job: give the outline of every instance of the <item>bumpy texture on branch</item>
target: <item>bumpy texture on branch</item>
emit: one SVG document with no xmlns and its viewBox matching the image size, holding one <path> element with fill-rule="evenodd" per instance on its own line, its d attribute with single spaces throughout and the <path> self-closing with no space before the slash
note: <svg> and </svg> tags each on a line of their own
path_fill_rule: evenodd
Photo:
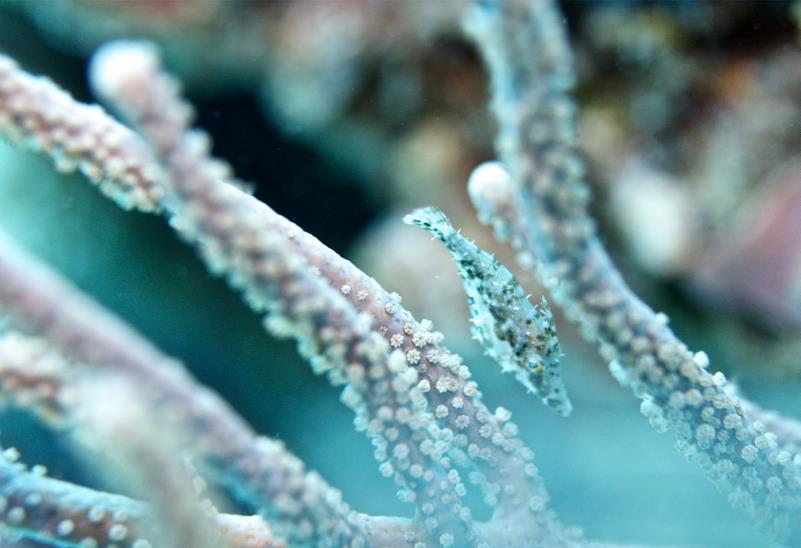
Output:
<svg viewBox="0 0 801 548">
<path fill-rule="evenodd" d="M 282 236 L 270 232 L 243 193 L 224 182 L 217 164 L 208 158 L 204 134 L 188 132 L 189 108 L 177 95 L 177 83 L 161 71 L 154 49 L 139 43 L 117 43 L 106 47 L 97 54 L 92 69 L 93 81 L 100 94 L 117 104 L 151 142 L 169 174 L 172 222 L 187 239 L 199 247 L 210 270 L 225 274 L 233 286 L 241 289 L 255 309 L 265 312 L 267 325 L 274 334 L 295 337 L 303 354 L 310 358 L 318 372 L 327 372 L 333 383 L 346 385 L 342 400 L 357 413 L 357 425 L 371 436 L 384 475 L 393 476 L 403 491 L 402 499 L 416 503 L 429 534 L 445 546 L 477 540 L 469 511 L 459 500 L 466 491 L 457 472 L 445 457 L 451 440 L 432 434 L 433 419 L 417 383 L 417 372 L 408 366 L 401 352 L 392 352 L 385 340 L 371 328 L 369 317 L 362 316 L 319 276 L 308 271 L 305 261 Z M 305 540 L 317 543 L 330 536 L 322 531 Z"/>
<path fill-rule="evenodd" d="M 72 171 L 78 169 L 125 209 L 136 208 L 146 211 L 156 211 L 163 195 L 161 171 L 140 139 L 129 129 L 111 119 L 99 106 L 77 103 L 64 91 L 45 78 L 35 77 L 19 69 L 13 60 L 0 54 L 0 133 L 15 142 L 20 142 L 36 150 L 42 150 L 50 156 L 60 171 Z"/>
<path fill-rule="evenodd" d="M 341 502 L 339 493 L 315 474 L 306 472 L 302 463 L 278 442 L 257 436 L 217 395 L 193 381 L 179 363 L 165 356 L 121 321 L 78 292 L 65 281 L 0 235 L 0 304 L 17 322 L 40 335 L 66 355 L 84 364 L 110 368 L 134 379 L 163 410 L 181 417 L 193 435 L 193 449 L 209 462 L 223 481 L 245 497 L 257 510 L 270 514 L 276 524 L 294 528 L 324 528 L 332 539 L 352 536 L 356 526 L 352 525 L 348 507 Z"/>
<path fill-rule="evenodd" d="M 531 461 L 534 454 L 518 439 L 516 426 L 510 422 L 508 412 L 500 408 L 495 414 L 489 412 L 481 400 L 481 393 L 460 358 L 441 345 L 442 335 L 431 331 L 430 322 L 418 322 L 400 303 L 399 297 L 384 290 L 377 282 L 298 227 L 252 197 L 229 191 L 227 199 L 234 201 L 241 217 L 246 210 L 262 234 L 271 233 L 283 236 L 298 256 L 314 269 L 359 313 L 364 313 L 370 318 L 373 331 L 381 335 L 391 347 L 403 351 L 406 363 L 418 371 L 417 388 L 426 396 L 436 424 L 430 426 L 440 453 L 447 451 L 456 464 L 471 471 L 469 478 L 483 489 L 486 503 L 494 507 L 500 516 L 519 514 L 522 508 L 530 508 L 534 519 L 541 515 L 548 497 Z M 149 118 L 149 133 L 154 143 L 168 146 L 181 132 L 191 110 L 185 103 L 171 98 L 169 112 Z M 119 89 L 126 76 L 126 69 L 115 69 L 114 65 L 94 63 L 92 79 L 101 96 L 108 87 Z M 209 159 L 202 149 L 194 152 L 198 166 L 203 165 L 207 179 L 226 179 L 228 171 L 221 162 Z M 128 108 L 147 108 L 148 101 L 153 101 L 152 95 L 138 94 L 133 88 L 127 99 Z M 152 71 L 147 62 L 134 53 L 117 50 L 117 54 L 130 55 L 127 63 L 117 63 L 117 67 L 141 67 Z M 176 84 L 161 77 L 159 97 L 175 93 Z M 186 149 L 192 141 L 206 143 L 206 138 L 196 131 L 181 144 Z M 212 256 L 211 269 L 224 268 L 225 261 L 218 263 Z M 191 240 L 197 236 L 189 231 L 184 235 Z M 179 231 L 187 228 L 179 223 L 173 223 Z M 256 299 L 251 303 L 258 309 L 261 303 Z M 253 292 L 245 292 L 246 297 L 253 297 Z M 549 526 L 547 518 L 540 526 Z"/>
<path fill-rule="evenodd" d="M 801 542 L 801 461 L 777 445 L 775 436 L 751 420 L 726 392 L 724 376 L 707 372 L 708 361 L 704 353 L 692 354 L 668 327 L 666 315 L 655 313 L 629 290 L 597 238 L 595 226 L 587 211 L 589 196 L 581 157 L 576 149 L 575 105 L 570 93 L 574 75 L 561 17 L 551 1 L 503 0 L 476 0 L 467 20 L 467 27 L 481 48 L 492 77 L 492 106 L 500 126 L 496 150 L 512 176 L 491 181 L 474 181 L 471 188 L 484 218 L 493 219 L 504 235 L 514 234 L 513 242 L 537 259 L 541 278 L 569 317 L 581 325 L 584 335 L 599 344 L 601 355 L 609 362 L 617 378 L 643 400 L 641 409 L 658 431 L 673 429 L 681 451 L 698 463 L 717 486 L 729 494 L 729 502 L 750 514 L 778 537 L 795 545 Z M 513 215 L 500 219 L 501 211 L 512 206 Z M 489 188 L 500 189 L 496 200 Z"/>
</svg>

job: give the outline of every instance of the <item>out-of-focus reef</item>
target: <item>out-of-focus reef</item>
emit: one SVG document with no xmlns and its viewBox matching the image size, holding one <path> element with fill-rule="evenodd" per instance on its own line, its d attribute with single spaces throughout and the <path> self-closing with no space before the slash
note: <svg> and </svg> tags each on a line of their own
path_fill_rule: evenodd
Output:
<svg viewBox="0 0 801 548">
<path fill-rule="evenodd" d="M 718 306 L 782 337 L 797 334 L 801 325 L 801 299 L 798 286 L 799 253 L 792 244 L 799 231 L 793 220 L 797 166 L 800 72 L 790 3 L 591 3 L 566 5 L 579 74 L 579 96 L 583 99 L 582 136 L 599 193 L 609 197 L 603 217 L 619 237 L 621 249 L 639 269 L 688 289 L 685 297 Z M 196 95 L 207 96 L 233 89 L 257 90 L 266 114 L 281 130 L 352 169 L 393 212 L 448 196 L 459 221 L 470 220 L 462 184 L 475 161 L 488 157 L 491 122 L 485 108 L 486 91 L 479 59 L 458 30 L 458 15 L 464 2 L 283 1 L 279 2 L 106 2 L 57 0 L 48 3 L 8 1 L 4 7 L 25 13 L 55 45 L 84 55 L 109 38 L 134 35 L 156 39 Z M 401 228 L 382 229 L 363 241 L 363 260 L 377 262 L 385 232 Z M 769 271 L 773 281 L 756 290 L 753 282 Z M 737 258 L 756 268 L 758 273 L 737 267 Z M 756 246 L 773 251 L 754 256 Z"/>
</svg>

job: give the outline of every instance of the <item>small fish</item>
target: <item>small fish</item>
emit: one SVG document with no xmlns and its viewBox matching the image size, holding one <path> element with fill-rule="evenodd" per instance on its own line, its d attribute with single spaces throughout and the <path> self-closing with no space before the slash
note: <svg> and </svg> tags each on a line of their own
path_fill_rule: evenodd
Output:
<svg viewBox="0 0 801 548">
<path fill-rule="evenodd" d="M 403 218 L 404 223 L 421 227 L 443 242 L 453 257 L 462 279 L 471 315 L 471 328 L 473 336 L 483 347 L 486 354 L 499 364 L 503 372 L 512 373 L 530 392 L 538 396 L 546 406 L 563 416 L 569 415 L 572 409 L 561 375 L 560 358 L 562 354 L 551 311 L 544 296 L 539 305 L 533 305 L 512 273 L 492 256 L 464 237 L 454 228 L 445 214 L 434 207 L 425 207 L 414 211 Z"/>
</svg>

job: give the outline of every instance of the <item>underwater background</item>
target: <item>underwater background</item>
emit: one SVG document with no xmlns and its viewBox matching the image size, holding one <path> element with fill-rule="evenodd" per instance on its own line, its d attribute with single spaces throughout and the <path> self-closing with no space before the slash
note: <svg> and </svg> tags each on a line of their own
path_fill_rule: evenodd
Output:
<svg viewBox="0 0 801 548">
<path fill-rule="evenodd" d="M 473 166 L 492 157 L 493 122 L 487 108 L 487 86 L 481 60 L 458 26 L 462 2 L 332 0 L 264 2 L 167 1 L 89 2 L 0 0 L 0 49 L 31 72 L 49 76 L 80 100 L 91 101 L 85 78 L 87 57 L 101 42 L 114 37 L 148 37 L 164 48 L 165 64 L 182 78 L 202 126 L 214 137 L 214 154 L 231 162 L 238 177 L 253 183 L 256 196 L 350 259 L 390 291 L 397 291 L 417 317 L 428 317 L 471 367 L 490 409 L 500 404 L 511 410 L 546 482 L 554 509 L 564 523 L 580 525 L 589 538 L 662 546 L 767 546 L 771 544 L 673 446 L 672 436 L 655 433 L 639 412 L 639 403 L 611 377 L 604 363 L 560 315 L 556 319 L 565 352 L 563 372 L 575 409 L 567 420 L 552 414 L 495 367 L 470 338 L 466 302 L 448 253 L 421 231 L 401 224 L 403 214 L 428 203 L 442 208 L 465 233 L 496 253 L 510 269 L 516 262 L 477 221 L 466 197 L 465 182 Z M 577 67 L 581 135 L 594 187 L 594 209 L 607 244 L 630 283 L 653 308 L 666 311 L 678 336 L 695 350 L 702 350 L 752 400 L 793 417 L 801 417 L 801 82 L 798 7 L 790 2 L 569 2 L 564 5 Z M 408 515 L 410 508 L 396 499 L 394 484 L 379 475 L 368 439 L 353 430 L 352 415 L 325 379 L 314 376 L 290 343 L 267 337 L 258 319 L 221 280 L 213 277 L 161 219 L 119 209 L 78 176 L 58 176 L 46 158 L 0 143 L 0 227 L 136 327 L 168 354 L 181 358 L 200 381 L 216 390 L 260 432 L 280 439 L 312 469 L 318 470 L 357 510 L 374 514 Z M 97 478 L 69 455 L 69 445 L 21 414 L 7 412 L 0 422 L 2 444 L 18 446 L 26 462 L 46 464 L 51 475 L 93 485 Z M 536 299 L 543 291 L 529 275 L 519 276 Z"/>
</svg>

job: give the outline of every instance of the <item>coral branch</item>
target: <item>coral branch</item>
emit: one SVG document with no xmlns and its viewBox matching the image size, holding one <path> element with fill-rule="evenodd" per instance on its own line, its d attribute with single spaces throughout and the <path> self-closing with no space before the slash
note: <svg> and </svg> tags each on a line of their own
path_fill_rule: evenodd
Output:
<svg viewBox="0 0 801 548">
<path fill-rule="evenodd" d="M 418 323 L 399 303 L 396 297 L 387 293 L 372 279 L 335 253 L 263 204 L 229 185 L 226 189 L 264 234 L 273 233 L 284 236 L 302 258 L 319 271 L 332 286 L 359 311 L 370 315 L 379 334 L 402 351 L 406 360 L 396 358 L 394 375 L 409 368 L 403 363 L 415 365 L 419 375 L 416 390 L 424 392 L 433 409 L 448 411 L 435 416 L 436 425 L 429 424 L 426 432 L 417 426 L 423 440 L 427 438 L 426 451 L 433 451 L 440 456 L 447 454 L 462 467 L 479 470 L 470 474 L 471 481 L 484 488 L 486 502 L 496 506 L 495 523 L 508 521 L 525 514 L 524 522 L 529 536 L 555 537 L 545 532 L 559 529 L 559 524 L 545 508 L 547 494 L 531 460 L 533 455 L 517 438 L 515 425 L 508 421 L 508 413 L 490 414 L 481 401 L 481 395 L 461 360 L 439 344 L 442 335 L 431 332 L 426 322 Z M 61 345 L 87 345 L 88 354 L 106 363 L 121 363 L 147 378 L 154 373 L 144 365 L 166 359 L 139 338 L 128 351 L 120 353 L 118 349 L 130 342 L 125 329 L 119 329 L 119 322 L 112 321 L 108 332 L 104 334 L 107 345 L 100 352 L 91 346 L 99 341 L 83 341 L 84 331 L 82 327 L 59 334 Z M 219 162 L 209 162 L 202 146 L 193 150 L 202 157 L 209 176 L 230 182 L 231 178 L 225 165 Z M 133 169 L 144 172 L 160 170 L 149 153 L 137 157 L 129 156 Z M 190 109 L 174 110 L 176 117 L 167 119 L 174 133 L 187 121 Z M 154 193 L 155 209 L 172 208 L 163 198 L 164 191 Z M 408 466 L 408 474 L 417 475 L 428 468 Z M 129 132 L 128 136 L 138 149 L 144 150 L 136 135 Z M 104 124 L 117 124 L 98 109 Z M 254 452 L 270 452 L 270 441 Z M 250 486 L 240 489 L 240 494 L 250 495 L 254 487 Z M 398 472 L 398 466 L 381 468 L 384 473 Z M 180 229 L 188 229 L 176 217 L 173 222 Z M 467 516 L 464 512 L 449 512 L 445 520 L 455 515 Z M 140 209 L 154 209 L 145 203 L 136 203 Z M 118 185 L 122 183 L 112 178 L 107 183 Z M 357 418 L 357 424 L 369 424 L 366 420 Z M 131 197 L 142 199 L 141 193 L 132 193 Z M 64 335 L 76 338 L 72 341 L 63 340 Z M 448 478 L 457 478 L 456 473 L 447 473 Z M 241 487 L 242 477 L 234 482 Z M 442 540 L 450 542 L 447 532 Z M 36 103 L 28 106 L 34 112 Z M 158 183 L 165 183 L 161 174 Z M 454 488 L 461 489 L 458 480 Z M 368 536 L 378 532 L 367 531 Z"/>
<path fill-rule="evenodd" d="M 150 502 L 160 538 L 169 546 L 178 547 L 214 548 L 225 545 L 217 519 L 218 513 L 209 500 L 202 500 L 196 487 L 198 478 L 185 460 L 187 456 L 184 450 L 189 436 L 180 417 L 159 412 L 158 402 L 151 399 L 149 394 L 140 394 L 132 382 L 120 375 L 94 373 L 91 377 L 79 379 L 75 388 L 75 416 L 78 436 L 89 447 L 103 448 L 106 457 L 111 457 L 112 463 L 100 461 L 99 471 L 106 478 L 130 487 L 141 497 Z"/>
<path fill-rule="evenodd" d="M 154 535 L 149 514 L 145 506 L 126 498 L 93 491 L 67 483 L 47 478 L 38 472 L 25 471 L 23 465 L 14 463 L 3 457 L 0 461 L 0 505 L 1 509 L 0 518 L 11 531 L 20 536 L 46 542 L 50 539 L 57 539 L 61 542 L 79 542 L 117 543 L 121 546 L 136 548 L 150 546 Z"/>
<path fill-rule="evenodd" d="M 515 239 L 539 260 L 539 275 L 571 319 L 579 322 L 585 335 L 598 343 L 602 357 L 612 363 L 613 373 L 643 401 L 642 410 L 659 432 L 671 428 L 677 436 L 679 449 L 703 468 L 715 484 L 728 493 L 730 502 L 752 515 L 779 538 L 797 544 L 800 538 L 801 471 L 789 452 L 778 448 L 775 437 L 752 421 L 726 393 L 724 375 L 706 372 L 708 361 L 704 353 L 692 354 L 667 326 L 666 315 L 655 313 L 632 293 L 612 263 L 596 235 L 595 224 L 586 211 L 590 193 L 584 180 L 583 163 L 576 149 L 575 108 L 569 93 L 573 78 L 571 61 L 560 17 L 551 2 L 514 0 L 504 1 L 482 0 L 475 2 L 466 25 L 481 47 L 492 77 L 493 106 L 500 128 L 497 144 L 498 154 L 510 171 L 509 187 L 500 194 L 514 197 L 522 223 L 511 220 L 503 226 L 524 229 Z"/>
<path fill-rule="evenodd" d="M 6 529 L 3 535 L 31 539 L 47 545 L 61 546 L 65 545 L 98 546 L 113 544 L 122 548 L 145 548 L 153 546 L 154 535 L 152 510 L 148 505 L 122 496 L 98 492 L 69 483 L 45 477 L 40 467 L 27 471 L 22 464 L 14 462 L 17 453 L 7 449 L 0 459 L 0 518 Z M 269 528 L 257 517 L 223 514 L 217 516 L 217 524 L 222 530 L 226 544 L 232 548 L 278 548 L 284 546 L 282 541 L 275 539 Z"/>
<path fill-rule="evenodd" d="M 236 202 L 240 218 L 246 214 L 263 234 L 274 233 L 284 236 L 296 252 L 359 312 L 369 314 L 373 329 L 404 354 L 407 364 L 416 368 L 419 374 L 418 388 L 425 393 L 438 425 L 438 446 L 452 439 L 450 454 L 456 463 L 472 471 L 470 478 L 484 490 L 486 500 L 501 516 L 519 513 L 522 508 L 532 509 L 531 529 L 554 527 L 541 511 L 547 501 L 547 494 L 532 462 L 533 453 L 517 438 L 517 429 L 503 409 L 494 415 L 482 404 L 480 392 L 460 358 L 440 345 L 441 335 L 430 331 L 430 322 L 417 322 L 411 314 L 401 306 L 397 296 L 386 292 L 378 283 L 313 237 L 250 196 L 228 191 L 231 200 Z M 178 136 L 191 109 L 174 99 L 171 112 L 160 118 L 151 114 L 146 117 L 153 140 L 156 144 L 170 141 L 168 135 Z M 93 69 L 93 80 L 101 96 L 105 87 L 112 87 L 121 93 L 126 85 L 120 82 L 121 71 L 111 66 L 106 70 Z M 209 159 L 201 151 L 193 151 L 197 158 L 184 164 L 207 165 L 205 176 L 210 180 L 226 175 L 220 163 Z M 135 86 L 127 92 L 127 109 L 145 109 L 155 95 L 136 93 Z M 176 84 L 161 79 L 161 96 L 174 94 Z M 117 63 L 117 67 L 135 66 L 131 62 Z M 186 228 L 179 223 L 173 223 L 180 230 Z M 211 268 L 218 264 L 212 256 Z M 189 141 L 181 146 L 191 146 Z"/>
<path fill-rule="evenodd" d="M 199 247 L 210 269 L 226 275 L 233 286 L 242 290 L 248 302 L 267 315 L 267 326 L 276 334 L 293 337 L 318 372 L 327 372 L 333 384 L 347 384 L 341 399 L 357 413 L 356 425 L 373 439 L 383 475 L 393 475 L 402 489 L 401 498 L 416 503 L 429 535 L 445 546 L 475 541 L 470 512 L 459 501 L 465 490 L 458 473 L 445 457 L 452 439 L 431 434 L 433 421 L 422 392 L 416 387 L 417 372 L 408 366 L 402 353 L 391 352 L 385 340 L 370 328 L 370 319 L 362 316 L 319 276 L 309 272 L 305 261 L 281 235 L 275 235 L 251 206 L 245 195 L 223 182 L 217 163 L 209 160 L 201 135 L 187 130 L 189 108 L 177 95 L 177 84 L 161 71 L 153 48 L 141 44 L 121 43 L 108 46 L 97 54 L 92 68 L 93 80 L 100 93 L 117 104 L 155 146 L 170 175 L 173 223 L 188 240 Z"/>
<path fill-rule="evenodd" d="M 0 55 L 0 133 L 13 141 L 24 143 L 28 147 L 46 152 L 53 160 L 60 171 L 73 171 L 77 168 L 105 193 L 126 209 L 137 208 L 146 211 L 156 211 L 163 195 L 161 171 L 139 139 L 132 131 L 113 120 L 99 106 L 82 104 L 75 101 L 64 91 L 45 78 L 37 78 L 19 69 L 10 58 Z"/>
<path fill-rule="evenodd" d="M 64 392 L 69 380 L 69 365 L 64 357 L 52 351 L 44 341 L 26 337 L 14 331 L 0 334 L 0 406 L 24 409 L 52 428 L 59 429 L 66 427 L 70 421 Z"/>
<path fill-rule="evenodd" d="M 203 546 L 205 542 L 237 546 L 264 545 L 269 542 L 269 535 L 256 540 L 255 531 L 264 532 L 264 525 L 259 518 L 250 518 L 254 523 L 240 532 L 228 531 L 233 527 L 242 529 L 241 516 L 221 516 L 211 507 L 204 507 L 192 502 L 195 497 L 192 478 L 182 479 L 187 473 L 177 441 L 182 425 L 168 416 L 162 416 L 158 422 L 152 417 L 145 421 L 148 408 L 157 408 L 145 393 L 133 397 L 124 378 L 108 379 L 109 375 L 86 375 L 87 367 L 69 361 L 51 349 L 44 341 L 9 332 L 0 337 L 0 400 L 7 404 L 30 412 L 50 426 L 61 429 L 68 428 L 82 441 L 91 447 L 99 445 L 108 448 L 121 460 L 120 468 L 105 475 L 130 478 L 133 469 L 141 471 L 130 482 L 141 491 L 144 486 L 150 486 L 143 494 L 157 505 L 156 517 L 168 533 L 177 531 L 185 537 L 174 539 L 172 546 Z M 211 522 L 216 522 L 223 531 L 208 530 Z M 197 523 L 202 516 L 209 518 L 205 522 Z M 138 410 L 138 416 L 130 416 Z M 235 533 L 237 540 L 230 539 Z"/>
<path fill-rule="evenodd" d="M 386 291 L 373 279 L 310 235 L 254 198 L 243 194 L 237 197 L 241 207 L 251 209 L 265 230 L 283 235 L 308 262 L 359 311 L 370 315 L 375 329 L 394 347 L 403 352 L 408 363 L 419 372 L 418 387 L 425 392 L 432 409 L 441 410 L 435 418 L 443 436 L 453 438 L 451 457 L 464 468 L 479 471 L 470 474 L 471 481 L 479 484 L 484 491 L 485 501 L 502 514 L 517 513 L 521 507 L 542 507 L 548 498 L 532 462 L 532 453 L 516 435 L 516 427 L 502 411 L 500 415 L 489 412 L 481 400 L 481 393 L 460 358 L 441 345 L 441 335 L 431 331 L 430 322 L 419 322 L 401 305 L 397 296 Z M 0 102 L 0 111 L 8 122 L 5 134 L 21 136 L 36 143 L 38 134 L 52 125 L 44 125 L 56 96 L 60 112 L 68 113 L 72 125 L 80 128 L 103 127 L 126 142 L 135 153 L 124 154 L 124 163 L 132 173 L 147 174 L 148 193 L 127 191 L 130 181 L 125 177 L 106 177 L 107 194 L 127 197 L 123 205 L 146 210 L 161 210 L 165 205 L 161 169 L 138 137 L 98 108 L 81 105 L 46 80 L 27 75 L 6 58 L 6 69 L 0 73 L 9 83 L 5 85 L 17 96 L 26 98 L 23 117 L 11 103 Z M 115 154 L 95 153 L 93 149 L 86 152 L 102 173 L 113 173 Z M 55 131 L 59 146 L 42 148 L 56 160 L 60 159 L 69 132 Z M 172 113 L 167 123 L 176 126 L 186 122 L 190 109 L 182 106 Z M 207 162 L 215 176 L 231 182 L 229 169 L 221 162 Z M 96 81 L 106 77 L 98 74 Z M 487 440 L 500 440 L 490 444 Z"/>
<path fill-rule="evenodd" d="M 341 502 L 339 493 L 314 473 L 306 473 L 301 462 L 275 441 L 255 436 L 248 426 L 215 394 L 194 382 L 177 362 L 168 358 L 118 319 L 95 304 L 48 269 L 31 258 L 4 237 L 0 237 L 0 303 L 14 319 L 39 334 L 67 355 L 88 365 L 105 366 L 136 379 L 154 400 L 160 401 L 166 412 L 183 413 L 194 436 L 194 449 L 215 464 L 221 479 L 246 497 L 251 504 L 271 517 L 278 526 L 316 528 L 325 532 L 324 538 L 332 540 L 358 537 L 347 507 Z"/>
</svg>

